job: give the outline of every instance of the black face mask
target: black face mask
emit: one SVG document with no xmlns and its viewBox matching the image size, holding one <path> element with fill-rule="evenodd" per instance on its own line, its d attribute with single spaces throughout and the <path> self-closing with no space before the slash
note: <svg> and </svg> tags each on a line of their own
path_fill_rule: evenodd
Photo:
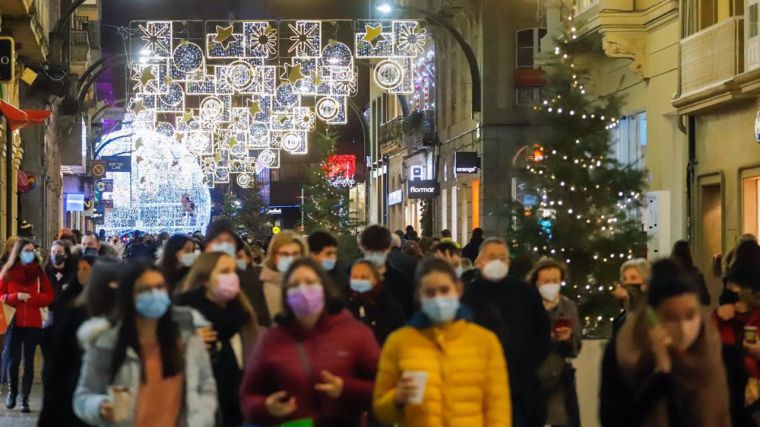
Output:
<svg viewBox="0 0 760 427">
<path fill-rule="evenodd" d="M 95 248 L 86 248 L 84 254 L 87 255 L 95 256 L 98 254 L 98 250 Z"/>
<path fill-rule="evenodd" d="M 739 302 L 740 298 L 738 293 L 730 290 L 728 289 L 724 289 L 723 293 L 721 294 L 720 301 L 721 305 L 730 304 L 735 304 Z"/>
<path fill-rule="evenodd" d="M 636 284 L 626 284 L 622 286 L 628 293 L 629 297 L 629 301 L 627 309 L 630 310 L 637 308 L 644 299 L 644 293 L 642 289 L 642 285 Z"/>
<path fill-rule="evenodd" d="M 56 254 L 52 255 L 51 259 L 54 265 L 59 265 L 64 263 L 66 259 L 65 256 L 66 255 L 59 254 Z"/>
</svg>

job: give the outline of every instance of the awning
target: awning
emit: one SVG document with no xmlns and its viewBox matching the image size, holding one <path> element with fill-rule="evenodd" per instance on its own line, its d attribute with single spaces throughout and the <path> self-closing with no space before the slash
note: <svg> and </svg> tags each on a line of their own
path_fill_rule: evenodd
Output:
<svg viewBox="0 0 760 427">
<path fill-rule="evenodd" d="M 24 128 L 32 124 L 39 124 L 44 122 L 52 113 L 51 111 L 43 110 L 22 110 L 4 101 L 0 100 L 0 112 L 8 120 L 9 126 L 11 131 Z"/>
</svg>

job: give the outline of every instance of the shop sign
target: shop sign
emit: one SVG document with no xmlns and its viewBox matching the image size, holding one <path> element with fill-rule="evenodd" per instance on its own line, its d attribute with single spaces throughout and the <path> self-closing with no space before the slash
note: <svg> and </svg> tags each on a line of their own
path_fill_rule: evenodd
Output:
<svg viewBox="0 0 760 427">
<path fill-rule="evenodd" d="M 0 82 L 12 82 L 15 78 L 15 40 L 11 37 L 3 36 L 5 37 L 0 37 Z"/>
<path fill-rule="evenodd" d="M 438 193 L 438 183 L 433 180 L 418 180 L 416 181 L 408 181 L 407 185 L 408 187 L 408 198 L 413 199 L 431 199 L 435 198 Z"/>
<path fill-rule="evenodd" d="M 477 152 L 455 152 L 455 174 L 477 174 L 479 167 L 479 160 Z"/>
<path fill-rule="evenodd" d="M 390 193 L 388 197 L 388 204 L 389 206 L 393 206 L 402 203 L 403 199 L 403 194 L 402 190 L 398 190 Z"/>
<path fill-rule="evenodd" d="M 269 208 L 266 212 L 267 215 L 281 215 L 282 213 L 282 209 L 280 208 Z"/>
<path fill-rule="evenodd" d="M 106 163 L 106 172 L 131 172 L 131 156 L 112 156 L 110 157 L 104 157 L 103 159 Z"/>
<path fill-rule="evenodd" d="M 760 112 L 757 112 L 754 125 L 755 137 L 756 142 L 760 144 Z"/>
</svg>

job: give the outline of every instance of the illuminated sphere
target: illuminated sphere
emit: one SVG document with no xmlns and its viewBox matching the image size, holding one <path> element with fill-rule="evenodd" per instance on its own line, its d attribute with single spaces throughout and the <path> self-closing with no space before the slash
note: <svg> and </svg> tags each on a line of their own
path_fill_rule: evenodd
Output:
<svg viewBox="0 0 760 427">
<path fill-rule="evenodd" d="M 150 130 L 136 130 L 127 128 L 105 136 L 99 156 L 104 157 L 119 155 L 123 156 L 131 151 L 131 172 L 107 172 L 107 178 L 114 181 L 113 208 L 105 212 L 104 224 L 96 228 L 104 228 L 109 235 L 122 234 L 135 230 L 153 233 L 163 232 L 176 233 L 188 233 L 198 230 L 205 230 L 210 220 L 211 199 L 209 189 L 198 161 L 183 144 L 177 143 L 175 139 Z"/>
</svg>

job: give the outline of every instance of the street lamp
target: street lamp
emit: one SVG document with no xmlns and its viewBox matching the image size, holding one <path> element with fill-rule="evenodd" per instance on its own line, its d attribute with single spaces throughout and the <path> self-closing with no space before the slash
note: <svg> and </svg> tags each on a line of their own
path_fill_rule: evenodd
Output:
<svg viewBox="0 0 760 427">
<path fill-rule="evenodd" d="M 432 22 L 443 27 L 452 35 L 459 45 L 466 57 L 470 71 L 472 83 L 472 109 L 473 115 L 481 112 L 482 89 L 482 85 L 480 77 L 480 71 L 476 56 L 472 48 L 464 38 L 462 34 L 447 21 L 427 11 L 409 6 L 404 6 L 385 0 L 381 0 L 376 3 L 376 10 L 385 16 L 395 10 L 412 12 L 422 15 Z"/>
</svg>

